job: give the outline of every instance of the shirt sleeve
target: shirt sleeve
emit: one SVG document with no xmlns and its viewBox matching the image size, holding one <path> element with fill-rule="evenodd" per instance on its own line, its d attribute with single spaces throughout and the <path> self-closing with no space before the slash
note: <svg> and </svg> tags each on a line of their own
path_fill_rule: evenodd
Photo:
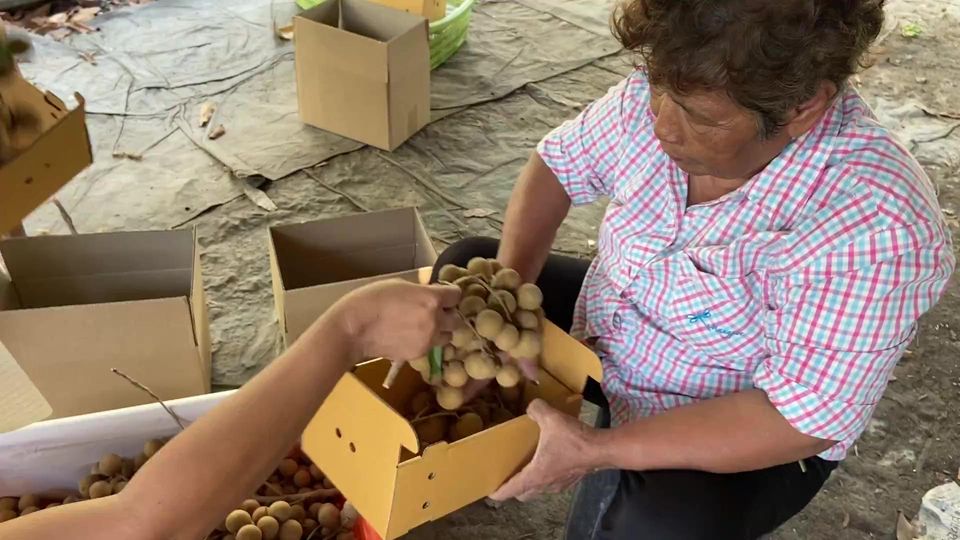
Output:
<svg viewBox="0 0 960 540">
<path fill-rule="evenodd" d="M 538 145 L 537 152 L 558 178 L 574 205 L 590 204 L 602 196 L 611 196 L 614 182 L 617 177 L 622 150 L 631 123 L 645 116 L 647 104 L 648 86 L 642 74 L 636 73 L 609 90 L 605 96 L 587 106 L 575 119 L 566 122 L 547 135 Z"/>
<path fill-rule="evenodd" d="M 852 267 L 838 273 L 801 270 L 772 285 L 775 307 L 766 316 L 766 345 L 770 355 L 754 372 L 754 385 L 765 391 L 771 402 L 792 426 L 802 433 L 825 440 L 840 441 L 843 447 L 849 446 L 865 428 L 886 387 L 894 367 L 914 335 L 918 318 L 938 301 L 954 268 L 955 262 L 948 232 L 939 231 L 930 236 L 930 240 L 903 253 L 897 253 L 898 239 L 921 237 L 921 228 L 930 232 L 931 226 L 919 226 L 915 229 L 900 229 L 878 233 L 827 255 L 819 269 L 848 265 Z M 866 260 L 856 255 L 886 253 L 882 260 Z"/>
</svg>

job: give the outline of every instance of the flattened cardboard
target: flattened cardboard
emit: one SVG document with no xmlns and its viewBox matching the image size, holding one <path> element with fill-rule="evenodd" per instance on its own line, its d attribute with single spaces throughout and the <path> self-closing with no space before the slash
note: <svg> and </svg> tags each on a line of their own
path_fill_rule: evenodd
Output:
<svg viewBox="0 0 960 540">
<path fill-rule="evenodd" d="M 52 408 L 3 344 L 0 342 L 0 434 L 15 430 L 48 417 L 52 413 Z"/>
<path fill-rule="evenodd" d="M 432 266 L 438 256 L 415 208 L 405 208 L 270 228 L 270 252 L 276 310 L 287 345 L 291 344 L 321 314 L 344 295 L 366 284 L 383 279 L 398 278 L 419 283 L 422 268 Z"/>
<path fill-rule="evenodd" d="M 0 99 L 7 103 L 16 103 L 18 107 L 32 110 L 40 120 L 41 135 L 26 150 L 9 162 L 0 167 L 0 234 L 12 230 L 29 214 L 53 195 L 63 186 L 92 162 L 92 152 L 85 124 L 84 103 L 82 96 L 75 94 L 78 105 L 74 110 L 68 110 L 65 104 L 53 94 L 42 92 L 16 73 L 0 79 Z"/>
<path fill-rule="evenodd" d="M 144 441 L 155 438 L 167 438 L 176 434 L 180 429 L 158 403 L 38 422 L 13 432 L 0 435 L 0 497 L 15 496 L 52 490 L 75 489 L 77 481 L 89 473 L 90 465 L 109 452 L 124 456 L 134 456 L 142 450 Z M 235 392 L 228 391 L 168 401 L 167 405 L 187 423 L 190 424 Z"/>
<path fill-rule="evenodd" d="M 305 123 L 385 150 L 393 150 L 428 123 L 430 119 L 430 65 L 428 23 L 425 18 L 361 0 L 330 0 L 294 18 L 295 62 L 300 116 Z"/>
<path fill-rule="evenodd" d="M 195 238 L 191 230 L 18 238 L 0 241 L 0 253 L 6 262 L 10 275 L 0 275 L 0 292 L 7 291 L 0 299 L 0 338 L 53 407 L 53 418 L 89 413 L 150 402 L 152 398 L 109 371 L 115 367 L 145 385 L 163 399 L 173 399 L 210 392 L 210 355 L 208 326 Z"/>
<path fill-rule="evenodd" d="M 343 377 L 307 427 L 302 437 L 302 449 L 331 479 L 384 540 L 393 540 L 424 523 L 438 519 L 489 495 L 526 464 L 533 455 L 539 436 L 538 426 L 525 415 L 453 443 L 442 442 L 427 447 L 420 456 L 404 459 L 405 450 L 416 455 L 420 450 L 414 427 L 396 410 L 406 405 L 414 394 L 427 388 L 418 373 L 406 366 L 389 390 L 381 384 L 390 367 L 389 360 L 377 360 L 362 365 Z M 540 385 L 527 384 L 524 393 L 525 404 L 539 397 L 569 415 L 578 415 L 582 401 L 582 392 L 588 377 L 601 380 L 600 360 L 586 347 L 548 322 L 544 336 L 544 359 Z M 552 371 L 562 365 L 562 371 Z"/>
<path fill-rule="evenodd" d="M 432 22 L 439 20 L 445 17 L 447 8 L 447 0 L 370 0 L 370 1 L 410 13 L 422 15 Z"/>
</svg>

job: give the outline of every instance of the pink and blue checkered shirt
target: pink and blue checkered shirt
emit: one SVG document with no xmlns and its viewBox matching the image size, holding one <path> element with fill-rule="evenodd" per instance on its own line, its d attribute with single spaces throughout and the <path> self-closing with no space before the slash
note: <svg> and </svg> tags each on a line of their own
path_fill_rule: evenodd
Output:
<svg viewBox="0 0 960 540">
<path fill-rule="evenodd" d="M 662 150 L 654 134 L 648 82 L 639 71 L 542 140 L 538 151 L 560 180 L 575 205 L 611 198 L 599 233 L 598 254 L 588 274 L 577 307 L 572 334 L 592 341 L 604 364 L 604 388 L 610 400 L 615 424 L 700 400 L 753 388 L 763 389 L 782 415 L 801 433 L 839 442 L 820 457 L 840 461 L 866 426 L 898 361 L 914 335 L 917 319 L 937 302 L 956 263 L 933 186 L 916 161 L 879 123 L 853 89 L 841 96 L 813 129 L 790 145 L 745 186 L 713 202 L 687 207 L 687 177 Z"/>
</svg>

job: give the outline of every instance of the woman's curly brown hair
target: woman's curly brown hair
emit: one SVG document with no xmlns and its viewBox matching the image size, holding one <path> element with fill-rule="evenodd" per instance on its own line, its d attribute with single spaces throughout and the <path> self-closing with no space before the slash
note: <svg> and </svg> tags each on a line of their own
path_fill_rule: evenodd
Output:
<svg viewBox="0 0 960 540">
<path fill-rule="evenodd" d="M 639 54 L 641 67 L 646 69 L 651 83 L 681 95 L 696 91 L 724 90 L 735 102 L 759 115 L 761 136 L 770 137 L 784 125 L 786 113 L 812 97 L 823 80 L 832 81 L 840 89 L 857 70 L 867 50 L 877 37 L 883 25 L 883 0 L 626 0 L 615 12 L 612 25 L 615 34 L 626 48 Z"/>
</svg>

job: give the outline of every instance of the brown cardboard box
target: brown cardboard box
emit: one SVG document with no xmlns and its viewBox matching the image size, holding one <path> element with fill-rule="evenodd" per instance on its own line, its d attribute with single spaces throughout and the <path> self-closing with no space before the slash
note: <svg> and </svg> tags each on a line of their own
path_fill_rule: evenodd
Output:
<svg viewBox="0 0 960 540">
<path fill-rule="evenodd" d="M 370 1 L 407 12 L 422 15 L 432 22 L 442 19 L 446 14 L 447 0 L 370 0 Z"/>
<path fill-rule="evenodd" d="M 421 376 L 407 365 L 389 389 L 384 389 L 382 383 L 390 368 L 389 360 L 377 360 L 362 365 L 341 379 L 302 435 L 302 449 L 330 478 L 384 540 L 393 540 L 424 523 L 438 519 L 491 494 L 530 460 L 537 445 L 539 434 L 538 426 L 526 415 L 514 419 L 453 443 L 441 442 L 421 450 L 414 427 L 397 410 L 405 410 L 413 395 L 427 388 Z M 588 377 L 601 380 L 600 360 L 587 348 L 552 324 L 545 325 L 543 360 L 539 387 L 527 382 L 524 392 L 525 404 L 538 396 L 568 415 L 579 415 L 583 390 Z"/>
<path fill-rule="evenodd" d="M 0 253 L 8 268 L 9 276 L 0 273 L 0 338 L 53 408 L 53 418 L 94 412 L 151 402 L 151 397 L 109 371 L 116 367 L 152 390 L 162 399 L 173 399 L 205 393 L 210 390 L 210 342 L 205 300 L 195 239 L 192 231 L 161 231 L 19 238 L 0 241 Z"/>
<path fill-rule="evenodd" d="M 300 117 L 305 123 L 386 150 L 393 150 L 426 125 L 430 119 L 430 59 L 427 21 L 422 17 L 361 0 L 330 0 L 294 18 L 295 60 Z"/>
<path fill-rule="evenodd" d="M 22 219 L 52 196 L 64 185 L 93 161 L 89 138 L 85 125 L 83 96 L 74 94 L 79 104 L 74 110 L 68 110 L 64 103 L 50 92 L 44 93 L 23 79 L 19 74 L 14 73 L 0 79 L 0 101 L 21 111 L 30 111 L 39 123 L 32 141 L 19 140 L 16 144 L 29 147 L 10 161 L 0 166 L 0 235 L 18 226 Z"/>
<path fill-rule="evenodd" d="M 374 281 L 391 278 L 400 278 L 419 283 L 422 268 L 432 266 L 438 256 L 415 208 L 405 208 L 270 228 L 270 250 L 276 310 L 288 346 L 330 306 L 350 291 Z"/>
</svg>

